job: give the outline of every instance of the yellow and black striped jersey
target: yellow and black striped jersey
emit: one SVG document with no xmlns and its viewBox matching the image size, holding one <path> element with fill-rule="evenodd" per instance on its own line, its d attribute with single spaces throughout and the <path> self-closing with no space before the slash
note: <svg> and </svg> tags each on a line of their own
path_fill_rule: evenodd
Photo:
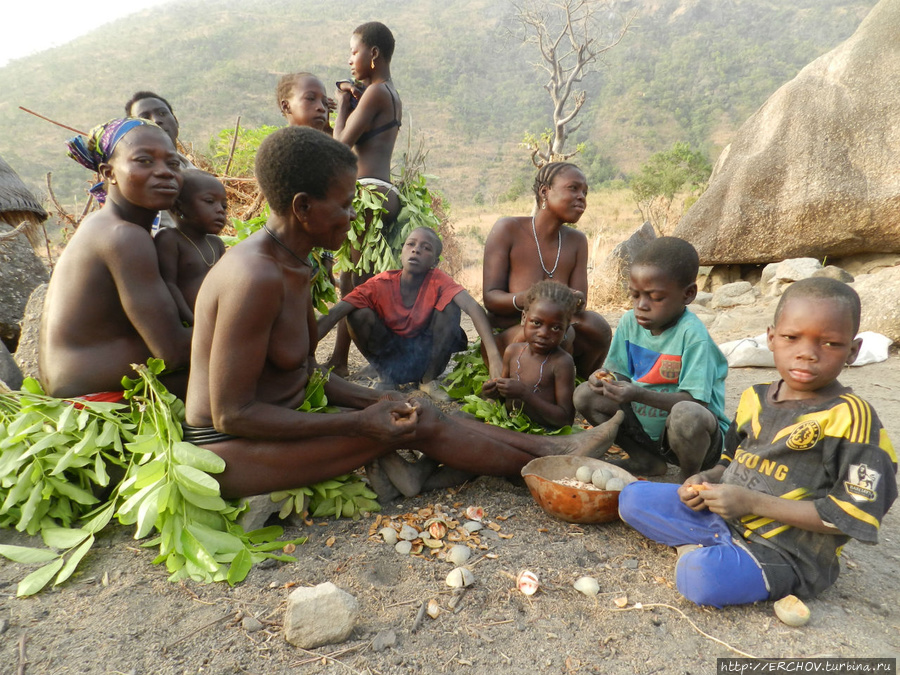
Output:
<svg viewBox="0 0 900 675">
<path fill-rule="evenodd" d="M 838 528 L 835 535 L 817 533 L 789 526 L 772 519 L 750 515 L 729 521 L 732 531 L 743 539 L 763 566 L 770 584 L 781 591 L 791 576 L 794 591 L 807 596 L 814 595 L 833 583 L 839 572 L 838 557 L 842 546 L 852 537 L 865 542 L 876 543 L 881 520 L 896 497 L 896 455 L 886 432 L 869 404 L 849 390 L 831 400 L 812 404 L 801 401 L 776 402 L 767 396 L 774 385 L 760 384 L 743 391 L 735 418 L 727 435 L 721 463 L 727 465 L 721 482 L 738 485 L 786 499 L 813 501 L 821 520 Z"/>
</svg>

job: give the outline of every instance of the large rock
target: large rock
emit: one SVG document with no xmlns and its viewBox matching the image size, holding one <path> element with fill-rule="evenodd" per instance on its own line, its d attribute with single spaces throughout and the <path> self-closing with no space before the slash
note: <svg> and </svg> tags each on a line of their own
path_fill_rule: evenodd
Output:
<svg viewBox="0 0 900 675">
<path fill-rule="evenodd" d="M 0 340 L 0 391 L 2 391 L 4 385 L 11 390 L 16 390 L 20 389 L 23 381 L 23 377 L 21 371 L 3 342 Z"/>
<path fill-rule="evenodd" d="M 15 360 L 24 376 L 39 379 L 39 354 L 41 321 L 48 284 L 44 282 L 35 288 L 28 299 L 22 321 L 22 327 L 17 349 L 14 355 Z"/>
<path fill-rule="evenodd" d="M 707 190 L 684 216 L 673 234 L 694 243 L 704 264 L 762 263 L 804 256 L 839 258 L 865 252 L 900 252 L 900 90 L 895 84 L 900 78 L 900 0 L 880 0 L 850 39 L 804 68 L 795 79 L 781 87 L 741 128 L 719 159 Z"/>
<path fill-rule="evenodd" d="M 326 582 L 311 588 L 298 588 L 289 595 L 284 622 L 284 633 L 287 641 L 303 649 L 312 649 L 320 646 L 344 642 L 351 634 L 358 616 L 358 602 L 353 596 L 340 589 L 330 582 Z"/>
<path fill-rule="evenodd" d="M 589 279 L 590 298 L 593 305 L 629 304 L 628 285 L 628 276 L 631 264 L 636 253 L 648 243 L 656 238 L 656 233 L 651 223 L 647 221 L 630 236 L 627 240 L 618 244 L 601 263 L 595 265 Z"/>
<path fill-rule="evenodd" d="M 20 326 L 28 299 L 35 287 L 48 281 L 49 276 L 43 263 L 35 253 L 25 236 L 16 236 L 10 239 L 0 240 L 0 338 L 9 346 L 11 351 L 15 350 L 20 334 Z M 0 222 L 0 234 L 9 233 L 14 229 Z"/>
<path fill-rule="evenodd" d="M 874 273 L 857 277 L 855 282 L 851 286 L 855 288 L 860 297 L 862 308 L 860 331 L 871 331 L 885 335 L 895 342 L 900 342 L 900 266 L 880 270 Z"/>
</svg>

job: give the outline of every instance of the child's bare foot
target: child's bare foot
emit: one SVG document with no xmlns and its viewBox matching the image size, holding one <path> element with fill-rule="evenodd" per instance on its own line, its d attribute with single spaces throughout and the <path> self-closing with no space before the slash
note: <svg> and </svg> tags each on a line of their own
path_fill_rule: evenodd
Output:
<svg viewBox="0 0 900 675">
<path fill-rule="evenodd" d="M 381 468 L 390 481 L 404 496 L 409 497 L 417 495 L 422 491 L 422 487 L 426 480 L 438 467 L 438 462 L 429 458 L 423 457 L 415 462 L 408 462 L 395 451 L 382 456 L 379 460 Z"/>
<path fill-rule="evenodd" d="M 393 484 L 386 473 L 382 468 L 378 458 L 365 466 L 366 474 L 371 488 L 377 495 L 379 503 L 387 504 L 399 498 L 401 493 Z"/>
<path fill-rule="evenodd" d="M 442 466 L 428 477 L 423 484 L 423 491 L 427 491 L 458 486 L 476 477 L 476 475 L 465 471 L 444 466 Z"/>
<path fill-rule="evenodd" d="M 571 443 L 570 448 L 566 454 L 599 458 L 609 449 L 615 440 L 618 430 L 624 419 L 624 413 L 619 409 L 611 419 L 584 432 L 567 437 Z"/>
<path fill-rule="evenodd" d="M 345 379 L 349 376 L 349 371 L 348 364 L 345 362 L 337 361 L 333 358 L 326 362 L 323 366 L 326 370 L 330 368 L 330 372 L 335 375 Z"/>
<path fill-rule="evenodd" d="M 653 476 L 664 475 L 667 471 L 667 464 L 662 458 L 649 452 L 629 449 L 627 458 L 621 457 L 607 457 L 605 461 L 609 463 L 622 468 L 637 476 Z"/>
<path fill-rule="evenodd" d="M 447 403 L 453 400 L 446 392 L 435 379 L 428 382 L 420 382 L 418 386 L 419 390 L 429 395 L 434 401 Z"/>
</svg>

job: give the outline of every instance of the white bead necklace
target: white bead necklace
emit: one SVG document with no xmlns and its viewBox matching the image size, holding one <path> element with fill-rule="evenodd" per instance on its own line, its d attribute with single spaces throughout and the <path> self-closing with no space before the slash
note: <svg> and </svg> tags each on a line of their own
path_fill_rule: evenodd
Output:
<svg viewBox="0 0 900 675">
<path fill-rule="evenodd" d="M 532 215 L 532 226 L 533 234 L 539 257 L 540 264 L 544 272 L 548 278 L 552 279 L 555 272 L 556 272 L 558 266 L 561 250 L 561 228 L 558 232 L 558 248 L 555 262 L 552 270 L 548 271 L 545 265 L 536 231 L 535 219 Z"/>
</svg>

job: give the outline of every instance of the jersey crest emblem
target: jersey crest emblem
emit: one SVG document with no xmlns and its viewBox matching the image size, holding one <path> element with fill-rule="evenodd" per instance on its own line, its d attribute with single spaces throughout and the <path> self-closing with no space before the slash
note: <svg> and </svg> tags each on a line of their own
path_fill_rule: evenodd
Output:
<svg viewBox="0 0 900 675">
<path fill-rule="evenodd" d="M 673 382 L 677 382 L 681 373 L 682 363 L 680 359 L 673 359 L 661 358 L 659 364 L 659 373 L 664 380 Z"/>
<path fill-rule="evenodd" d="M 861 502 L 872 502 L 877 498 L 876 488 L 881 477 L 880 473 L 870 468 L 866 464 L 850 465 L 848 472 L 848 477 L 844 483 L 846 491 L 854 501 Z"/>
<path fill-rule="evenodd" d="M 799 424 L 790 434 L 786 442 L 787 446 L 791 449 L 801 451 L 808 450 L 814 447 L 822 437 L 823 433 L 820 424 L 815 420 L 808 420 Z"/>
</svg>

